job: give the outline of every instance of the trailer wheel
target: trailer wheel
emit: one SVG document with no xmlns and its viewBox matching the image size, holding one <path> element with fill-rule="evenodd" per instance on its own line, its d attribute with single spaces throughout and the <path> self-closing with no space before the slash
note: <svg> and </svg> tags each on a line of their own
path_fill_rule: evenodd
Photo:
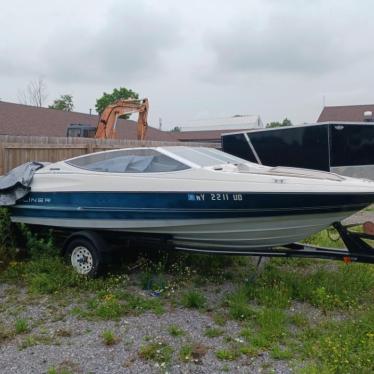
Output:
<svg viewBox="0 0 374 374">
<path fill-rule="evenodd" d="M 330 240 L 335 242 L 339 240 L 340 239 L 340 235 L 338 231 L 334 228 L 333 227 L 329 227 L 328 229 L 327 227 L 327 234 Z"/>
<path fill-rule="evenodd" d="M 93 240 L 91 240 L 85 237 L 74 237 L 67 244 L 65 252 L 65 256 L 67 260 L 78 274 L 94 277 L 98 275 L 102 269 L 102 257 L 99 244 Z"/>
</svg>

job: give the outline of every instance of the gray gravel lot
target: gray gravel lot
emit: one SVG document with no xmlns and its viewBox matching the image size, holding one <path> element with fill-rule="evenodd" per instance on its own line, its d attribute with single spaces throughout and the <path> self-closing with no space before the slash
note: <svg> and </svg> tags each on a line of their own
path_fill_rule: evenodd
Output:
<svg viewBox="0 0 374 374">
<path fill-rule="evenodd" d="M 47 373 L 50 368 L 67 368 L 73 373 L 158 373 L 162 372 L 177 373 L 217 373 L 221 372 L 240 373 L 259 373 L 269 366 L 277 373 L 291 373 L 292 371 L 286 362 L 271 359 L 266 352 L 254 358 L 243 357 L 234 361 L 221 361 L 215 357 L 215 351 L 227 346 L 223 338 L 229 336 L 234 339 L 239 339 L 240 326 L 235 321 L 227 321 L 223 329 L 225 335 L 214 338 L 204 336 L 205 328 L 216 326 L 209 313 L 176 307 L 159 316 L 151 313 L 123 318 L 117 321 L 94 321 L 77 318 L 70 313 L 70 305 L 59 310 L 58 320 L 56 322 L 55 308 L 51 308 L 48 299 L 42 297 L 39 303 L 23 306 L 12 315 L 9 311 L 0 313 L 0 320 L 11 326 L 15 320 L 15 315 L 33 322 L 32 330 L 27 334 L 21 334 L 0 344 L 0 373 L 13 374 Z M 139 350 L 150 339 L 167 342 L 174 349 L 172 365 L 163 367 L 154 362 L 141 359 L 138 354 Z M 196 363 L 182 363 L 178 357 L 180 347 L 190 343 L 199 343 L 207 348 L 207 353 Z M 119 338 L 119 342 L 111 347 L 104 344 L 101 335 L 104 330 L 112 330 Z M 22 346 L 28 335 L 47 337 L 50 341 L 23 348 Z M 187 332 L 185 336 L 173 337 L 168 332 L 168 328 L 172 323 Z M 3 285 L 0 289 L 0 303 L 10 303 L 9 291 L 9 287 Z M 222 296 L 215 291 L 207 289 L 205 293 L 210 295 L 212 303 L 212 295 Z M 22 300 L 23 290 L 19 290 L 20 300 Z"/>
<path fill-rule="evenodd" d="M 31 331 L 3 339 L 0 330 L 0 373 L 11 374 L 48 373 L 52 367 L 60 370 L 64 368 L 70 373 L 170 373 L 277 373 L 281 374 L 292 373 L 292 361 L 273 360 L 267 351 L 253 357 L 243 356 L 233 361 L 219 360 L 215 354 L 217 350 L 230 346 L 229 340 L 240 342 L 240 331 L 242 327 L 238 322 L 228 320 L 223 327 L 215 325 L 213 314 L 219 310 L 224 297 L 238 286 L 228 281 L 218 285 L 210 285 L 198 288 L 205 296 L 210 309 L 202 311 L 183 308 L 167 301 L 164 304 L 166 312 L 160 316 L 149 312 L 136 316 L 127 316 L 115 321 L 92 320 L 76 317 L 71 310 L 76 306 L 86 305 L 88 300 L 93 295 L 82 293 L 77 300 L 72 296 L 66 298 L 62 301 L 53 296 L 33 296 L 27 293 L 25 289 L 0 283 L 0 325 L 6 330 L 14 329 L 15 321 L 21 318 L 27 320 Z M 170 365 L 162 366 L 153 361 L 148 361 L 139 356 L 140 348 L 151 341 L 166 342 L 173 350 L 173 356 Z M 207 351 L 195 362 L 184 363 L 179 356 L 180 348 L 189 344 L 200 344 Z M 289 313 L 297 313 L 307 316 L 311 325 L 324 317 L 319 310 L 303 303 L 295 303 L 289 308 Z M 374 211 L 365 211 L 349 218 L 346 223 L 363 222 L 374 219 Z M 112 330 L 118 338 L 117 344 L 109 346 L 104 344 L 102 334 L 106 330 Z M 203 334 L 208 327 L 218 327 L 224 330 L 222 336 L 208 338 Z M 171 336 L 168 329 L 171 325 L 176 325 L 187 333 L 182 336 Z M 343 316 L 330 314 L 329 318 L 339 320 Z M 151 297 L 138 288 L 135 292 L 143 292 L 143 296 Z"/>
<path fill-rule="evenodd" d="M 373 221 L 374 223 L 374 211 L 361 211 L 349 217 L 342 222 L 345 224 L 358 224 L 363 223 L 367 221 Z M 374 205 L 372 205 L 371 208 L 374 209 Z"/>
</svg>

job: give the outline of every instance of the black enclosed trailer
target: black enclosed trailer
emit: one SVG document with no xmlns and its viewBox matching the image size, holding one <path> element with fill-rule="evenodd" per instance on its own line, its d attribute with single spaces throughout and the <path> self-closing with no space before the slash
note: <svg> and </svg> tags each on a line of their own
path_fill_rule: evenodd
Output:
<svg viewBox="0 0 374 374">
<path fill-rule="evenodd" d="M 374 179 L 374 123 L 366 122 L 359 123 L 337 122 L 326 122 L 321 123 L 275 128 L 224 134 L 221 137 L 223 151 L 256 163 L 272 166 L 287 166 L 329 171 L 348 176 Z"/>
</svg>

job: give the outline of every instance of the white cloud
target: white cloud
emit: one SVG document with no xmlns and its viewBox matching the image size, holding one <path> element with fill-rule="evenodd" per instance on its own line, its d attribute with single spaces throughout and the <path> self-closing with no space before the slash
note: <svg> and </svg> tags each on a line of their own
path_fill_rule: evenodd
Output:
<svg viewBox="0 0 374 374">
<path fill-rule="evenodd" d="M 312 121 L 318 117 L 324 95 L 327 103 L 332 105 L 373 102 L 372 88 L 374 84 L 372 69 L 374 62 L 372 43 L 374 4 L 372 0 L 281 0 L 190 0 L 186 2 L 147 0 L 56 0 L 48 2 L 44 0 L 11 0 L 1 5 L 0 20 L 0 96 L 2 100 L 17 101 L 17 92 L 38 76 L 44 76 L 48 87 L 50 100 L 63 93 L 73 93 L 76 110 L 88 111 L 103 92 L 121 86 L 130 88 L 151 99 L 150 123 L 157 126 L 159 116 L 163 118 L 164 128 L 171 127 L 176 123 L 194 118 L 227 116 L 239 113 L 260 114 L 265 121 L 282 120 L 286 115 L 295 122 Z"/>
<path fill-rule="evenodd" d="M 47 22 L 49 32 L 40 39 L 33 49 L 26 45 L 24 49 L 24 59 L 19 50 L 12 51 L 14 46 L 10 45 L 4 51 L 0 60 L 0 73 L 22 72 L 26 75 L 42 74 L 53 80 L 61 82 L 73 82 L 98 83 L 133 81 L 143 74 L 150 75 L 156 73 L 162 66 L 163 54 L 175 45 L 179 39 L 178 14 L 174 11 L 173 16 L 166 10 L 154 3 L 146 0 L 134 2 L 116 2 L 103 11 L 100 22 L 93 18 L 91 26 L 85 18 L 85 22 L 70 22 L 67 16 L 65 26 L 58 22 L 55 28 Z M 85 9 L 77 9 L 81 17 L 85 17 Z"/>
<path fill-rule="evenodd" d="M 226 73 L 252 73 L 258 71 L 285 73 L 320 75 L 354 64 L 365 58 L 373 58 L 374 52 L 367 44 L 368 40 L 363 35 L 372 35 L 374 31 L 374 26 L 369 12 L 358 26 L 353 20 L 357 17 L 361 19 L 366 6 L 356 6 L 354 1 L 331 1 L 327 2 L 295 1 L 287 1 L 277 2 L 268 0 L 264 6 L 258 8 L 258 3 L 254 2 L 244 11 L 239 11 L 230 19 L 226 25 L 210 32 L 206 38 L 206 44 L 216 58 L 215 71 Z"/>
</svg>

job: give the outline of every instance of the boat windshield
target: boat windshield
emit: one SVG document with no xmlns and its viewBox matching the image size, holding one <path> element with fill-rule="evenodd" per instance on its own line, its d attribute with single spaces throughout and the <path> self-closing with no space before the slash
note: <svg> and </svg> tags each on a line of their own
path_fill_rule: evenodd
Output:
<svg viewBox="0 0 374 374">
<path fill-rule="evenodd" d="M 187 160 L 202 167 L 206 167 L 224 164 L 232 164 L 236 165 L 248 163 L 248 161 L 242 159 L 223 152 L 213 148 L 199 147 L 192 147 L 177 146 L 171 147 L 164 148 L 177 156 Z"/>
<path fill-rule="evenodd" d="M 187 169 L 190 167 L 176 160 L 153 149 L 130 149 L 128 150 L 119 150 L 100 153 L 95 153 L 68 160 L 67 163 L 73 166 L 93 171 L 119 173 L 169 172 Z"/>
</svg>

